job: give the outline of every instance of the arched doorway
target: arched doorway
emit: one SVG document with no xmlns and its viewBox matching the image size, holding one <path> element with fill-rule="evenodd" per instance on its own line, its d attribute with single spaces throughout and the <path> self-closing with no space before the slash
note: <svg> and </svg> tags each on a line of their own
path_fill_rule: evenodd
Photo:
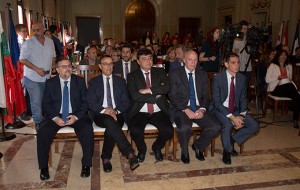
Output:
<svg viewBox="0 0 300 190">
<path fill-rule="evenodd" d="M 125 39 L 128 43 L 134 40 L 140 41 L 141 39 L 146 33 L 148 30 L 150 33 L 154 32 L 155 28 L 155 17 L 156 19 L 155 9 L 152 3 L 147 0 L 135 0 L 131 1 L 127 8 L 125 12 Z"/>
</svg>

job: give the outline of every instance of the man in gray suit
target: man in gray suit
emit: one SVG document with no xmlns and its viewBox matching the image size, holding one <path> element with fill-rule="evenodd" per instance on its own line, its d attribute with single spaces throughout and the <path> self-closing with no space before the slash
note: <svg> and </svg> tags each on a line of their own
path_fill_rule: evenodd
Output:
<svg viewBox="0 0 300 190">
<path fill-rule="evenodd" d="M 215 137 L 221 127 L 214 117 L 207 110 L 209 102 L 208 84 L 208 80 L 206 72 L 197 68 L 198 56 L 196 52 L 191 50 L 186 53 L 184 59 L 185 66 L 180 67 L 172 71 L 169 76 L 171 85 L 171 89 L 169 93 L 169 98 L 171 102 L 170 109 L 171 118 L 175 123 L 179 141 L 181 146 L 181 161 L 185 164 L 189 164 L 190 161 L 188 149 L 188 144 L 192 131 L 192 123 L 194 122 L 202 128 L 203 132 L 199 138 L 194 142 L 192 147 L 196 154 L 196 159 L 203 161 L 205 160 L 203 153 L 205 149 L 210 143 L 211 139 Z"/>
<path fill-rule="evenodd" d="M 87 51 L 87 55 L 88 59 L 80 61 L 79 64 L 80 65 L 97 65 L 101 62 L 98 60 L 97 59 L 97 50 L 96 46 L 90 46 Z"/>
<path fill-rule="evenodd" d="M 122 56 L 120 61 L 114 63 L 113 74 L 114 74 L 118 75 L 122 77 L 126 80 L 127 80 L 127 74 L 136 70 L 139 68 L 138 63 L 135 61 L 131 61 L 132 55 L 132 47 L 128 45 L 124 45 L 122 48 L 121 56 Z"/>
<path fill-rule="evenodd" d="M 221 135 L 223 147 L 223 157 L 222 161 L 226 164 L 231 164 L 231 156 L 237 156 L 238 154 L 234 149 L 234 142 L 240 145 L 255 133 L 259 130 L 258 124 L 247 112 L 247 92 L 246 79 L 244 75 L 239 72 L 240 63 L 238 55 L 234 53 L 227 55 L 225 63 L 226 70 L 220 73 L 213 78 L 212 93 L 212 102 L 213 112 L 215 116 L 218 120 L 222 126 Z M 235 131 L 233 135 L 231 135 L 234 127 Z"/>
</svg>

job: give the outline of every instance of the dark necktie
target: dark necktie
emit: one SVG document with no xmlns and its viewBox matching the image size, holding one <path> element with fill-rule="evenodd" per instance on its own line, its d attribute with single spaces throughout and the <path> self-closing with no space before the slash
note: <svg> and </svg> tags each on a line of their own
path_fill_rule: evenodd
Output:
<svg viewBox="0 0 300 190">
<path fill-rule="evenodd" d="M 154 112 L 154 108 L 153 104 L 147 103 L 148 112 L 149 114 L 153 114 Z M 151 87 L 151 85 L 149 77 L 149 72 L 144 74 L 146 75 L 146 87 L 149 88 Z"/>
<path fill-rule="evenodd" d="M 189 73 L 189 79 L 190 95 L 190 108 L 194 113 L 196 110 L 196 101 L 195 90 L 194 86 L 193 73 Z"/>
<path fill-rule="evenodd" d="M 64 81 L 63 96 L 62 111 L 62 118 L 65 123 L 67 120 L 67 118 L 69 114 L 69 93 L 67 83 L 68 85 L 68 81 Z"/>
<path fill-rule="evenodd" d="M 229 103 L 228 108 L 230 113 L 233 113 L 234 112 L 234 108 L 235 92 L 234 77 L 231 77 L 230 91 L 229 96 Z"/>
<path fill-rule="evenodd" d="M 129 72 L 128 63 L 126 61 L 125 66 L 125 75 L 124 77 L 127 81 L 127 76 Z"/>
<path fill-rule="evenodd" d="M 106 89 L 107 93 L 107 106 L 111 108 L 113 108 L 112 99 L 111 94 L 110 85 L 109 81 L 110 77 L 105 78 L 107 79 Z"/>
</svg>

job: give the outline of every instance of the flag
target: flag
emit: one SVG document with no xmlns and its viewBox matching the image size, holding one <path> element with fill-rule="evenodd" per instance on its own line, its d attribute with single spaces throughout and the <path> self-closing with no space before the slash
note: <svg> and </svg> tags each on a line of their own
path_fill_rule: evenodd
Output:
<svg viewBox="0 0 300 190">
<path fill-rule="evenodd" d="M 286 25 L 283 36 L 282 43 L 283 46 L 288 46 L 288 26 L 289 22 L 287 22 Z"/>
<path fill-rule="evenodd" d="M 64 42 L 62 40 L 62 33 L 60 28 L 60 24 L 58 20 L 57 22 L 57 37 L 59 38 L 60 42 Z"/>
<path fill-rule="evenodd" d="M 9 71 L 12 69 L 9 67 L 8 74 L 10 74 L 12 78 L 14 78 L 14 93 L 15 94 L 11 93 L 10 97 L 14 97 L 10 99 L 12 103 L 15 103 L 15 108 L 16 108 L 15 112 L 17 116 L 21 114 L 25 111 L 26 107 L 26 105 L 23 90 L 21 83 L 21 81 L 23 77 L 23 64 L 19 61 L 20 51 L 18 43 L 17 35 L 15 30 L 14 23 L 12 17 L 12 13 L 10 9 L 9 10 L 9 35 L 10 55 L 12 64 L 9 63 L 9 65 L 13 65 L 13 71 Z M 13 72 L 15 76 L 13 77 Z"/>
<path fill-rule="evenodd" d="M 295 34 L 292 47 L 292 55 L 295 55 L 295 52 L 296 48 L 300 46 L 299 41 L 299 26 L 300 28 L 299 23 L 298 21 L 296 28 Z"/>
<path fill-rule="evenodd" d="M 3 56 L 4 56 L 2 52 L 3 52 L 1 47 L 3 46 L 1 45 L 0 47 L 1 51 L 0 52 L 0 65 L 1 63 L 0 72 L 0 108 L 6 108 L 6 97 L 5 90 L 4 79 L 3 75 L 4 63 Z M 0 45 L 1 43 L 2 45 L 2 35 L 5 35 L 4 32 L 2 25 L 1 13 L 0 15 Z"/>
<path fill-rule="evenodd" d="M 14 86 L 15 74 L 14 69 L 11 63 L 11 58 L 9 57 L 9 53 L 7 45 L 6 40 L 5 34 L 3 29 L 1 15 L 0 16 L 0 28 L 1 38 L 0 42 L 1 56 L 1 69 L 3 72 L 4 91 L 2 92 L 3 89 L 1 88 L 1 104 L 5 103 L 5 106 L 1 105 L 2 108 L 6 108 L 4 110 L 4 120 L 8 123 L 13 123 L 12 112 L 13 107 L 11 102 L 14 100 L 14 96 L 9 96 L 12 94 L 14 95 Z M 4 96 L 5 93 L 5 100 L 2 100 Z"/>
<path fill-rule="evenodd" d="M 9 10 L 9 40 L 10 54 L 12 61 L 13 64 L 16 69 L 17 70 L 18 70 L 18 66 L 17 62 L 19 61 L 20 51 L 17 36 L 15 28 L 12 17 L 12 13 L 10 9 Z"/>
<path fill-rule="evenodd" d="M 72 33 L 71 24 L 69 24 L 69 35 L 72 36 Z"/>
<path fill-rule="evenodd" d="M 278 35 L 276 41 L 276 46 L 280 44 L 281 44 L 282 40 L 282 35 L 284 22 L 282 22 Z"/>
<path fill-rule="evenodd" d="M 23 23 L 26 27 L 28 31 L 30 31 L 28 25 L 26 14 L 25 10 L 21 11 L 23 12 Z M 29 32 L 27 36 L 26 38 L 29 38 Z"/>
</svg>

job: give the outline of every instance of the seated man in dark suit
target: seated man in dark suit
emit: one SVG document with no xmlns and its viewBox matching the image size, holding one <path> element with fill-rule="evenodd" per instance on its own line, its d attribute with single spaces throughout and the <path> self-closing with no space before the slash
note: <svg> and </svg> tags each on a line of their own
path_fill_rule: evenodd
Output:
<svg viewBox="0 0 300 190">
<path fill-rule="evenodd" d="M 127 80 L 127 77 L 128 73 L 132 72 L 138 69 L 139 67 L 137 62 L 135 61 L 131 61 L 132 55 L 132 47 L 128 45 L 124 45 L 121 50 L 121 60 L 117 62 L 114 63 L 113 74 L 114 74 L 118 75 L 122 77 L 126 80 Z"/>
<path fill-rule="evenodd" d="M 178 68 L 184 65 L 184 61 L 183 60 L 185 56 L 186 51 L 187 53 L 187 48 L 183 45 L 177 45 L 176 47 L 175 45 L 176 61 L 170 64 L 169 67 L 169 72 Z"/>
<path fill-rule="evenodd" d="M 207 110 L 209 102 L 208 84 L 208 80 L 206 72 L 197 68 L 198 56 L 195 51 L 190 50 L 185 55 L 184 62 L 185 66 L 172 71 L 169 75 L 171 86 L 171 90 L 169 94 L 169 98 L 171 102 L 170 109 L 171 118 L 175 123 L 179 141 L 181 146 L 181 159 L 184 164 L 189 164 L 190 161 L 188 149 L 188 143 L 192 133 L 192 123 L 194 122 L 202 128 L 203 132 L 199 138 L 194 142 L 192 147 L 195 151 L 197 160 L 205 161 L 203 154 L 204 150 L 210 143 L 212 138 L 214 138 L 221 128 L 221 127 L 212 114 Z"/>
<path fill-rule="evenodd" d="M 48 161 L 50 146 L 58 130 L 66 126 L 73 127 L 82 147 L 83 152 L 81 177 L 90 177 L 90 168 L 92 165 L 92 159 L 94 146 L 93 129 L 91 120 L 87 113 L 88 109 L 87 98 L 87 91 L 84 79 L 78 76 L 72 74 L 72 66 L 70 61 L 66 59 L 60 59 L 56 64 L 56 69 L 59 75 L 56 76 L 46 81 L 42 104 L 42 108 L 44 115 L 44 121 L 42 122 L 37 134 L 37 148 L 39 167 L 41 169 L 40 176 L 40 180 L 46 180 L 50 178 L 48 168 Z"/>
<path fill-rule="evenodd" d="M 149 123 L 155 126 L 159 130 L 159 134 L 152 146 L 152 149 L 155 155 L 155 159 L 162 162 L 163 158 L 161 151 L 167 141 L 172 138 L 173 132 L 172 124 L 169 118 L 168 105 L 166 95 L 170 89 L 170 84 L 167 76 L 165 72 L 162 68 L 156 68 L 152 67 L 153 63 L 151 50 L 144 48 L 138 50 L 137 55 L 138 63 L 141 68 L 129 74 L 127 82 L 129 93 L 133 102 L 128 114 L 128 123 L 131 137 L 137 146 L 138 151 L 138 158 L 140 162 L 144 161 L 147 149 L 144 139 L 144 130 L 147 124 Z"/>
<path fill-rule="evenodd" d="M 112 152 L 114 147 L 116 143 L 124 155 L 128 158 L 131 170 L 136 169 L 139 165 L 138 159 L 134 154 L 134 152 L 124 133 L 122 129 L 124 122 L 123 114 L 130 106 L 130 102 L 126 82 L 124 79 L 116 75 L 112 75 L 113 65 L 112 57 L 108 55 L 104 55 L 100 61 L 99 67 L 102 72 L 102 74 L 92 79 L 90 82 L 88 93 L 88 101 L 89 107 L 92 111 L 94 116 L 94 121 L 99 127 L 106 128 L 104 136 L 104 140 L 101 158 L 102 158 L 103 168 L 105 172 L 112 172 L 112 166 L 110 160 L 112 156 Z"/>
<path fill-rule="evenodd" d="M 221 136 L 223 147 L 223 156 L 222 161 L 226 164 L 231 164 L 231 156 L 237 156 L 238 154 L 234 149 L 234 142 L 240 145 L 255 133 L 259 130 L 258 124 L 247 112 L 247 92 L 246 79 L 244 75 L 239 72 L 240 63 L 239 58 L 237 54 L 232 53 L 227 56 L 225 63 L 226 70 L 218 74 L 213 78 L 212 92 L 212 105 L 213 113 L 220 123 L 222 127 L 221 132 Z M 233 127 L 235 130 L 232 136 Z"/>
</svg>

